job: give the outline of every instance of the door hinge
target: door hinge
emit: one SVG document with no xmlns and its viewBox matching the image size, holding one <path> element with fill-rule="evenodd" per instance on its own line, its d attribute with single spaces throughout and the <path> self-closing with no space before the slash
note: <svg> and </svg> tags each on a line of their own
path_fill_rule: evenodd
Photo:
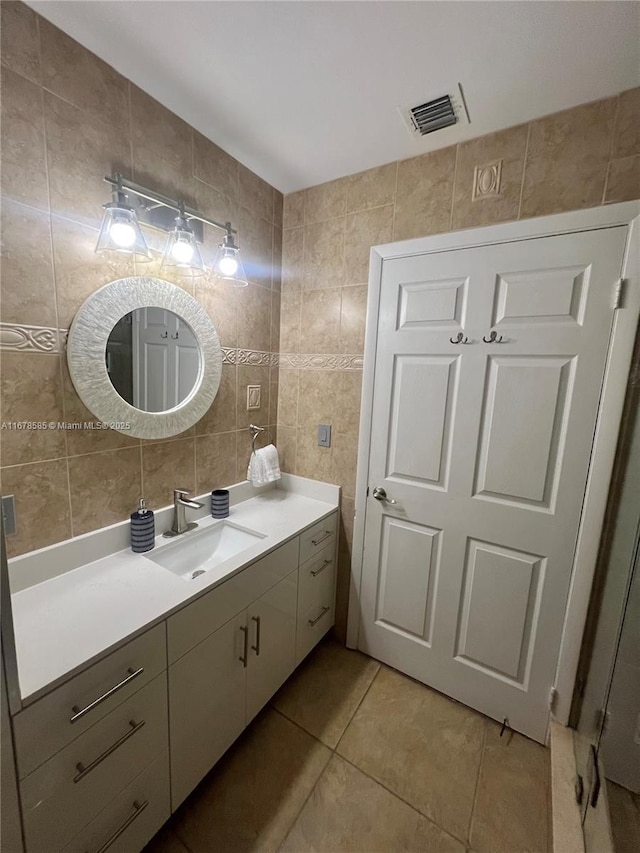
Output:
<svg viewBox="0 0 640 853">
<path fill-rule="evenodd" d="M 555 686 L 552 686 L 549 692 L 548 704 L 549 710 L 553 713 L 557 704 L 558 692 Z"/>
<path fill-rule="evenodd" d="M 601 737 L 605 733 L 608 725 L 610 716 L 609 712 L 602 708 L 596 712 L 596 731 L 599 731 Z"/>
<path fill-rule="evenodd" d="M 627 279 L 621 278 L 617 280 L 615 285 L 614 296 L 614 309 L 618 309 L 624 307 L 625 296 Z"/>
<path fill-rule="evenodd" d="M 366 497 L 368 497 L 370 492 L 370 487 L 367 487 L 366 493 Z"/>
</svg>

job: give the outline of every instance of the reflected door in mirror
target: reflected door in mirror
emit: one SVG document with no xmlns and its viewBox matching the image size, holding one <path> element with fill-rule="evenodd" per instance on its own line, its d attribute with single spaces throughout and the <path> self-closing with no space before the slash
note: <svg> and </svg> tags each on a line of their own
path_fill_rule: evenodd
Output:
<svg viewBox="0 0 640 853">
<path fill-rule="evenodd" d="M 182 318 L 170 311 L 155 307 L 149 307 L 135 310 L 124 316 L 114 327 L 108 339 L 106 355 L 108 373 L 113 385 L 123 399 L 142 411 L 153 412 L 164 412 L 177 406 L 189 396 L 197 381 L 200 363 L 199 347 L 192 329 Z"/>
</svg>

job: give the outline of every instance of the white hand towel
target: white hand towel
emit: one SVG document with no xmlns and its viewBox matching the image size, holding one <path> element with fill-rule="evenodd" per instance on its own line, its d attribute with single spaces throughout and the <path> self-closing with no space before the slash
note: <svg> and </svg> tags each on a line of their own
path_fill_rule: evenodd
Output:
<svg viewBox="0 0 640 853">
<path fill-rule="evenodd" d="M 281 475 L 277 450 L 275 446 L 272 444 L 264 448 L 261 448 L 253 452 L 249 464 L 247 474 L 247 478 L 255 486 L 261 486 L 280 479 Z"/>
<path fill-rule="evenodd" d="M 279 460 L 277 448 L 272 443 L 258 451 L 261 453 L 266 474 L 267 482 L 273 482 L 281 478 L 281 473 L 279 464 Z"/>
<path fill-rule="evenodd" d="M 266 475 L 262 458 L 254 451 L 251 455 L 247 472 L 247 479 L 255 486 L 266 485 Z"/>
</svg>

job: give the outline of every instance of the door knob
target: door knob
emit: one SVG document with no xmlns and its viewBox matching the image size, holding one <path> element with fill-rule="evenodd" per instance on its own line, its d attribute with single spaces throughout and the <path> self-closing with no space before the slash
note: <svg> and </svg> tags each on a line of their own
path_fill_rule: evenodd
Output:
<svg viewBox="0 0 640 853">
<path fill-rule="evenodd" d="M 375 500 L 386 502 L 390 504 L 396 504 L 397 501 L 388 498 L 385 489 L 380 487 L 374 487 L 372 494 Z"/>
</svg>

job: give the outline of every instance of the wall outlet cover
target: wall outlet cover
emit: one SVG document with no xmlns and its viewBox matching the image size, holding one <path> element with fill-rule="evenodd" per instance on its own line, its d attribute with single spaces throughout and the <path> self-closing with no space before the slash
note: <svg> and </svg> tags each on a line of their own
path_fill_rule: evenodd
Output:
<svg viewBox="0 0 640 853">
<path fill-rule="evenodd" d="M 318 446 L 327 448 L 331 446 L 331 425 L 327 424 L 319 424 L 317 430 L 317 439 Z"/>
<path fill-rule="evenodd" d="M 261 385 L 247 385 L 247 410 L 253 410 L 260 409 L 261 405 Z"/>
<path fill-rule="evenodd" d="M 2 508 L 3 523 L 5 535 L 14 535 L 17 531 L 16 518 L 15 499 L 14 495 L 9 495 L 7 496 L 3 496 L 1 504 Z"/>
</svg>

